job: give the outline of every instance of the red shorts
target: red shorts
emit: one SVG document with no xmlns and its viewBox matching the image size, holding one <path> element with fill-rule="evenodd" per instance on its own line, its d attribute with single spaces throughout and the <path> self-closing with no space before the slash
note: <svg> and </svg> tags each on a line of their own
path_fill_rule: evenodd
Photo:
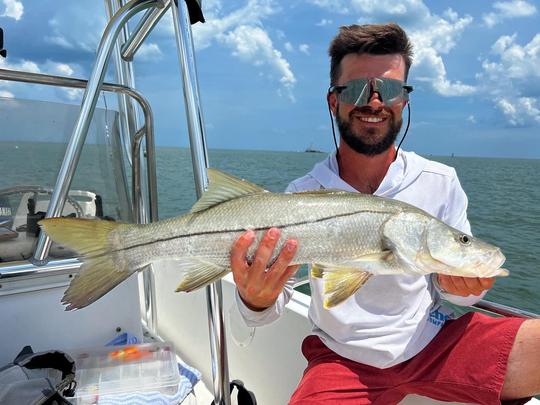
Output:
<svg viewBox="0 0 540 405">
<path fill-rule="evenodd" d="M 449 320 L 431 343 L 412 359 L 386 369 L 381 369 L 358 363 L 340 356 L 326 347 L 317 336 L 308 336 L 303 342 L 302 351 L 309 363 L 301 381 L 288 405 L 323 404 L 387 405 L 398 404 L 407 394 L 415 394 L 432 398 L 437 400 L 488 405 L 501 404 L 500 396 L 506 372 L 507 362 L 516 334 L 524 319 L 516 318 L 494 318 L 477 313 L 468 313 L 455 320 Z M 530 399 L 502 402 L 506 404 L 523 404 Z"/>
</svg>

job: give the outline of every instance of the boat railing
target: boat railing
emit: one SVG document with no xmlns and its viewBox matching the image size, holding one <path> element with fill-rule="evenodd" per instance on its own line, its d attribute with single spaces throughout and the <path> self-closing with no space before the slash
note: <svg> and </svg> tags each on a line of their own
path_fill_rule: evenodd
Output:
<svg viewBox="0 0 540 405">
<path fill-rule="evenodd" d="M 129 60 L 167 8 L 172 10 L 175 35 L 181 69 L 184 98 L 197 196 L 201 195 L 208 183 L 206 172 L 208 160 L 205 138 L 205 131 L 195 64 L 195 53 L 190 24 L 204 20 L 197 0 L 176 1 L 168 0 L 132 0 L 123 5 L 123 0 L 106 0 L 110 18 L 98 47 L 95 62 L 88 82 L 71 82 L 76 79 L 45 77 L 32 77 L 42 80 L 48 84 L 57 85 L 58 81 L 85 89 L 79 113 L 63 159 L 47 212 L 46 217 L 57 217 L 61 215 L 85 140 L 91 119 L 101 89 L 130 92 L 129 86 L 124 87 L 116 85 L 107 86 L 103 82 L 109 60 L 114 51 L 118 73 L 126 73 L 124 60 Z M 230 400 L 221 285 L 219 281 L 207 287 L 207 300 L 214 387 L 214 403 L 229 405 Z M 13 276 L 44 269 L 37 267 L 46 265 L 51 244 L 50 238 L 42 232 L 38 239 L 32 262 L 20 268 L 2 266 L 0 275 L 9 273 Z M 134 137 L 132 156 L 135 160 L 140 158 L 139 149 L 143 133 L 146 134 L 147 156 L 151 162 L 148 166 L 148 184 L 151 195 L 157 195 L 155 184 L 156 177 L 153 151 L 154 145 L 151 127 L 147 121 L 144 130 L 137 131 Z M 132 16 L 145 9 L 149 9 L 131 37 L 127 33 L 127 23 Z M 157 220 L 157 202 L 150 209 L 150 219 L 146 215 L 142 205 L 134 207 L 137 221 Z M 122 127 L 129 130 L 136 119 L 128 115 L 129 106 L 120 100 L 120 112 L 123 120 Z M 133 179 L 138 182 L 133 187 L 134 201 L 142 201 L 141 175 L 134 172 Z M 152 292 L 152 277 L 145 278 L 146 307 L 153 305 Z M 123 39 L 124 46 L 121 50 L 117 43 L 118 38 Z M 26 80 L 31 76 L 22 73 L 19 78 Z M 150 329 L 155 331 L 155 323 L 151 321 Z M 144 111 L 150 111 L 149 105 L 145 105 Z M 4 73 L 16 76 L 20 73 Z M 134 169 L 140 165 L 133 162 Z M 124 58 L 121 62 L 119 55 Z"/>
<path fill-rule="evenodd" d="M 158 220 L 156 169 L 153 116 L 150 105 L 144 96 L 135 89 L 122 85 L 110 83 L 103 83 L 101 87 L 103 91 L 116 93 L 125 95 L 137 102 L 143 112 L 144 118 L 144 125 L 135 133 L 130 150 L 132 158 L 132 201 L 134 214 L 139 224 L 147 221 L 142 202 L 144 197 L 141 172 L 141 155 L 140 151 L 143 138 L 146 144 L 146 163 L 148 187 L 148 201 L 150 221 Z M 25 83 L 46 85 L 60 87 L 85 89 L 88 84 L 88 80 L 51 75 L 0 69 L 0 79 L 5 80 Z M 152 296 L 153 278 L 150 274 L 145 279 L 143 284 L 145 292 L 145 321 L 148 327 L 155 331 L 156 327 L 156 320 L 154 300 Z M 21 275 L 27 276 L 32 273 L 39 275 L 43 273 L 42 264 L 38 263 L 30 263 L 22 267 L 18 266 L 3 265 L 0 269 L 0 278 L 8 277 L 12 278 Z M 48 275 L 61 270 L 60 264 L 65 261 L 55 261 L 55 265 L 47 270 Z M 43 255 L 35 249 L 34 257 Z M 66 155 L 63 159 L 72 159 L 73 155 Z M 69 265 L 72 261 L 68 259 L 64 262 Z M 77 166 L 77 161 L 75 161 L 73 171 Z M 71 200 L 68 194 L 65 201 Z"/>
<path fill-rule="evenodd" d="M 531 318 L 540 319 L 540 314 L 538 314 L 524 310 L 482 299 L 475 304 L 469 307 L 472 310 L 479 310 L 484 312 L 488 312 L 500 316 L 508 317 Z M 304 286 L 309 285 L 309 278 L 306 274 L 306 276 L 298 278 L 293 287 L 295 289 Z"/>
</svg>

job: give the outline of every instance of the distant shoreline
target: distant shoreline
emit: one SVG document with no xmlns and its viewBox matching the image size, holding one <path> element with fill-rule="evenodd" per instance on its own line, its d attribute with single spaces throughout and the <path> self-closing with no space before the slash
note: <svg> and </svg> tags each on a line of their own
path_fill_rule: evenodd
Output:
<svg viewBox="0 0 540 405">
<path fill-rule="evenodd" d="M 529 160 L 540 160 L 540 157 L 525 157 L 503 156 L 480 156 L 460 154 L 451 154 L 445 155 L 433 154 L 428 152 L 424 153 L 416 152 L 418 154 L 426 158 L 441 158 L 466 159 L 470 158 L 487 159 L 506 159 Z M 266 152 L 279 153 L 301 153 L 299 154 L 312 153 L 326 155 L 330 154 L 331 152 L 316 150 L 315 152 L 306 150 L 302 151 L 294 150 L 280 150 L 256 149 L 214 148 L 209 148 L 208 152 L 217 151 L 242 151 L 260 153 Z M 12 140 L 0 140 L 0 144 L 11 144 L 21 146 L 27 144 L 45 143 L 50 144 L 66 144 L 63 142 L 50 141 L 46 142 L 36 141 L 37 142 Z M 156 149 L 174 149 L 185 150 L 190 148 L 184 146 L 156 145 Z M 101 143 L 90 143 L 87 145 L 101 145 Z M 0 155 L 2 152 L 2 147 L 0 146 Z"/>
</svg>

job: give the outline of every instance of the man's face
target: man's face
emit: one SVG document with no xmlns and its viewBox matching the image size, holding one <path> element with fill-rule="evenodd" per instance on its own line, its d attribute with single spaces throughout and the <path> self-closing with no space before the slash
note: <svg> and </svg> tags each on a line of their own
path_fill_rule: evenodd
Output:
<svg viewBox="0 0 540 405">
<path fill-rule="evenodd" d="M 329 95 L 330 106 L 335 116 L 341 137 L 348 146 L 359 153 L 367 155 L 377 155 L 387 150 L 394 142 L 400 130 L 402 123 L 402 110 L 407 103 L 403 100 L 396 104 L 388 106 L 381 101 L 377 93 L 373 93 L 367 105 L 359 106 L 340 102 L 335 92 Z M 403 57 L 398 54 L 382 55 L 360 54 L 348 54 L 341 61 L 341 74 L 336 84 L 342 85 L 351 80 L 361 78 L 371 78 L 375 77 L 395 79 L 405 81 L 405 63 Z"/>
</svg>

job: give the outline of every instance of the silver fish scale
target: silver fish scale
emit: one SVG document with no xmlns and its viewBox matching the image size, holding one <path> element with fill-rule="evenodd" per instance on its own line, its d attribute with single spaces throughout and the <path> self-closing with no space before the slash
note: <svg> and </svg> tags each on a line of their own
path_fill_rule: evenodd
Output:
<svg viewBox="0 0 540 405">
<path fill-rule="evenodd" d="M 295 257 L 295 263 L 320 262 L 336 264 L 348 259 L 353 259 L 362 255 L 382 251 L 380 227 L 389 216 L 410 208 L 406 204 L 393 200 L 387 200 L 367 195 L 348 193 L 296 193 L 276 194 L 264 192 L 230 200 L 200 212 L 143 226 L 119 228 L 119 238 L 124 246 L 125 257 L 135 269 L 159 259 L 180 259 L 188 257 L 197 257 L 228 268 L 230 248 L 233 242 L 247 229 L 255 230 L 259 241 L 269 227 L 279 227 L 282 231 L 279 247 L 290 237 L 299 241 L 299 249 Z M 256 242 L 248 254 L 253 256 Z M 276 249 L 273 260 L 280 249 Z"/>
</svg>

